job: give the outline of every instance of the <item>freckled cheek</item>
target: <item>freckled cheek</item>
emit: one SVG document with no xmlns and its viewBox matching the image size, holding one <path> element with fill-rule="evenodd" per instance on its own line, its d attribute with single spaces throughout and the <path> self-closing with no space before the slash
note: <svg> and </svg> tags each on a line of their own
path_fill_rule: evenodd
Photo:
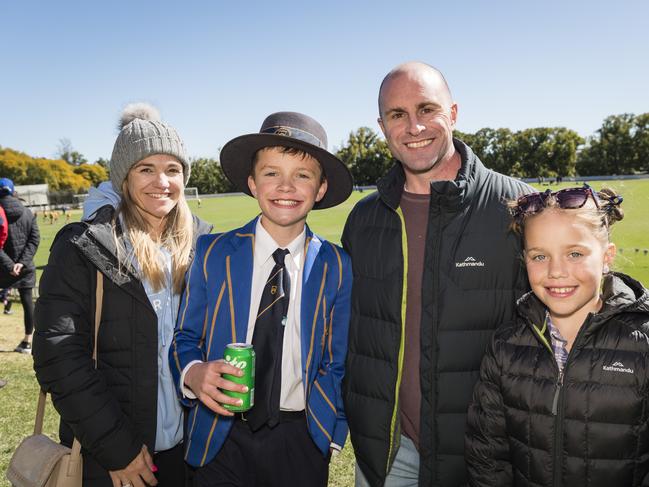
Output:
<svg viewBox="0 0 649 487">
<path fill-rule="evenodd" d="M 538 282 L 542 281 L 546 273 L 545 269 L 541 266 L 535 263 L 527 263 L 526 266 L 529 281 L 531 285 Z"/>
</svg>

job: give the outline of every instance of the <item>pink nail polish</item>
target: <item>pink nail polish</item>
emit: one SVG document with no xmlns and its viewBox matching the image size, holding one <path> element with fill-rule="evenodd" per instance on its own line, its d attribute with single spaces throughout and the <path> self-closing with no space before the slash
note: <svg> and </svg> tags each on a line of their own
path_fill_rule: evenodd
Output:
<svg viewBox="0 0 649 487">
<path fill-rule="evenodd" d="M 151 471 L 155 473 L 155 472 L 159 471 L 158 470 L 157 466 L 153 465 L 151 469 Z"/>
</svg>

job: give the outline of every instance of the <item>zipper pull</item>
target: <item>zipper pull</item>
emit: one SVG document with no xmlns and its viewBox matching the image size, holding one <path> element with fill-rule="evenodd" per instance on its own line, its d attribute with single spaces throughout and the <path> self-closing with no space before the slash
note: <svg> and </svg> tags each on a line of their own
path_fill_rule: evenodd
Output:
<svg viewBox="0 0 649 487">
<path fill-rule="evenodd" d="M 555 392 L 553 400 L 552 409 L 552 414 L 556 416 L 558 413 L 558 401 L 563 382 L 563 371 L 561 371 L 558 378 L 557 382 L 555 386 Z"/>
</svg>

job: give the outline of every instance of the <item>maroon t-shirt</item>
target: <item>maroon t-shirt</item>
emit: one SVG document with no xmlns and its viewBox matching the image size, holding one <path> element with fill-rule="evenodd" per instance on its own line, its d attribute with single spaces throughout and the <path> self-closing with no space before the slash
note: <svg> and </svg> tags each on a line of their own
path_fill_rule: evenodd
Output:
<svg viewBox="0 0 649 487">
<path fill-rule="evenodd" d="M 405 331 L 405 349 L 401 384 L 399 393 L 400 403 L 400 416 L 402 433 L 413 441 L 418 449 L 419 442 L 421 394 L 420 375 L 420 354 L 422 278 L 424 263 L 425 246 L 429 211 L 430 195 L 409 193 L 404 191 L 401 199 L 400 206 L 404 216 L 407 237 L 408 257 L 408 264 Z"/>
</svg>

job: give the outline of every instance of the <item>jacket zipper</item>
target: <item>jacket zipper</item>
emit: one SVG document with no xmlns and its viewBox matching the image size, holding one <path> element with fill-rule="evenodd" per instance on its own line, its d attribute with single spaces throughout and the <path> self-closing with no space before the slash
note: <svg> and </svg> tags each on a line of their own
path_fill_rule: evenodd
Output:
<svg viewBox="0 0 649 487">
<path fill-rule="evenodd" d="M 407 236 L 405 226 L 405 221 L 401 209 L 397 208 L 395 211 L 399 217 L 401 225 L 401 232 L 402 252 L 403 266 L 401 310 L 401 328 L 398 361 L 397 381 L 395 387 L 395 398 L 393 412 L 390 427 L 390 434 L 389 447 L 386 467 L 385 472 L 388 473 L 392 462 L 391 460 L 395 452 L 395 448 L 398 442 L 396 438 L 397 420 L 397 415 L 399 408 L 399 393 L 403 369 L 403 362 L 405 350 L 405 305 L 407 286 L 408 260 L 407 245 Z"/>
<path fill-rule="evenodd" d="M 577 348 L 577 344 L 581 335 L 582 335 L 590 320 L 590 315 L 582 325 L 578 333 L 568 354 L 563 370 L 559 370 L 559 367 L 554 356 L 554 352 L 550 349 L 558 374 L 552 408 L 552 413 L 555 417 L 555 432 L 553 462 L 553 487 L 561 487 L 561 463 L 563 439 L 563 425 L 565 417 L 564 412 L 563 397 L 563 389 L 564 381 L 573 351 Z"/>
<path fill-rule="evenodd" d="M 559 487 L 561 483 L 561 468 L 560 464 L 561 460 L 561 452 L 562 442 L 564 413 L 562 392 L 563 388 L 563 380 L 568 363 L 567 360 L 563 371 L 559 371 L 557 382 L 555 388 L 555 393 L 553 401 L 552 412 L 555 417 L 555 433 L 554 444 L 553 467 L 554 478 L 552 486 Z"/>
<path fill-rule="evenodd" d="M 433 392 L 431 395 L 431 410 L 434 418 L 437 412 L 437 393 L 438 383 L 437 379 L 438 371 L 438 359 L 437 355 L 438 343 L 439 314 L 438 309 L 440 281 L 440 249 L 442 238 L 442 233 L 443 215 L 440 213 L 437 217 L 437 221 L 435 241 L 433 247 L 433 286 L 431 294 L 432 298 L 432 322 L 433 326 L 432 333 L 432 353 L 431 362 L 432 368 L 431 375 Z M 437 457 L 437 452 L 436 431 L 431 431 L 432 437 L 430 457 L 434 463 Z M 433 421 L 433 427 L 434 429 L 437 421 Z M 434 467 L 432 472 L 438 472 Z M 429 209 L 429 214 L 433 210 Z M 430 232 L 430 227 L 427 232 Z M 433 473 L 433 476 L 437 475 Z"/>
<path fill-rule="evenodd" d="M 555 417 L 558 413 L 558 405 L 560 393 L 563 385 L 563 371 L 560 371 L 559 373 L 557 382 L 555 386 L 555 391 L 552 408 L 552 412 Z"/>
<path fill-rule="evenodd" d="M 559 369 L 551 345 L 540 330 L 530 321 L 530 324 L 539 337 L 541 342 L 551 355 L 553 364 L 556 370 L 557 376 L 552 405 L 552 413 L 555 417 L 555 432 L 553 448 L 553 487 L 560 486 L 560 469 L 559 464 L 561 456 L 560 455 L 562 440 L 563 405 L 561 399 L 562 399 L 563 381 L 568 363 L 567 359 L 563 371 Z M 571 351 L 574 347 L 574 343 Z"/>
<path fill-rule="evenodd" d="M 561 449 L 562 439 L 563 405 L 562 397 L 563 383 L 566 369 L 568 365 L 568 358 L 562 372 L 559 368 L 552 347 L 543 334 L 543 331 L 538 329 L 534 323 L 530 321 L 530 325 L 536 333 L 544 347 L 551 355 L 553 364 L 557 374 L 552 405 L 552 413 L 555 417 L 555 434 L 553 444 L 553 487 L 560 487 L 560 474 L 561 470 L 559 464 L 561 457 L 560 453 Z M 574 342 L 571 351 L 574 349 Z M 544 324 L 543 330 L 546 329 Z M 571 353 L 568 356 L 569 359 Z"/>
</svg>

